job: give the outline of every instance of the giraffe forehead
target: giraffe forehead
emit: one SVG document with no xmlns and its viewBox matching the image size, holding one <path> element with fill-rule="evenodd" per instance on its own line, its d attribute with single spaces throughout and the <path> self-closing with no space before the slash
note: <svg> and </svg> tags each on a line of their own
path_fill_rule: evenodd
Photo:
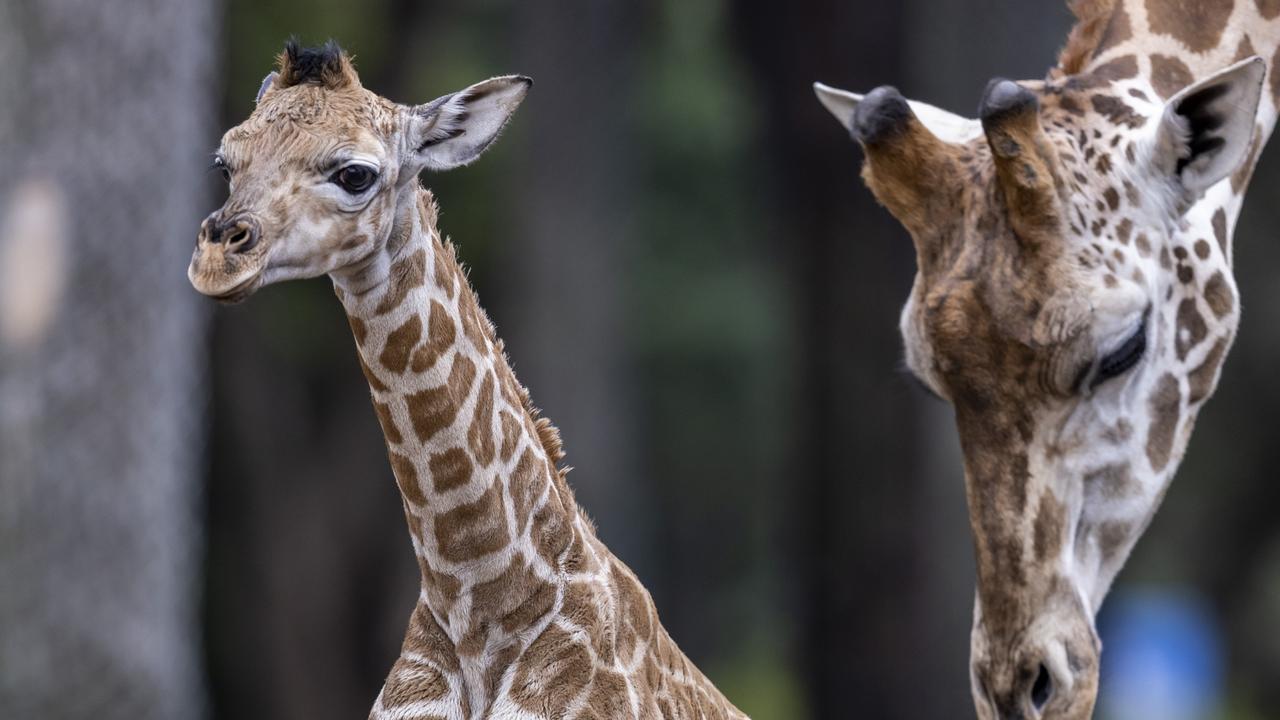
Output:
<svg viewBox="0 0 1280 720">
<path fill-rule="evenodd" d="M 362 88 L 357 87 L 337 90 L 313 85 L 298 85 L 269 93 L 249 117 L 224 135 L 224 146 L 234 146 L 259 154 L 278 152 L 313 152 L 343 145 L 357 147 L 366 152 L 375 152 L 400 130 L 400 112 L 396 105 Z"/>
<path fill-rule="evenodd" d="M 272 167 L 288 170 L 325 169 L 333 163 L 346 158 L 362 158 L 380 161 L 389 151 L 388 137 L 376 133 L 362 125 L 333 121 L 323 128 L 312 123 L 282 120 L 267 124 L 242 125 L 232 129 L 224 136 L 220 151 L 232 166 L 238 169 L 249 168 L 263 160 Z"/>
</svg>

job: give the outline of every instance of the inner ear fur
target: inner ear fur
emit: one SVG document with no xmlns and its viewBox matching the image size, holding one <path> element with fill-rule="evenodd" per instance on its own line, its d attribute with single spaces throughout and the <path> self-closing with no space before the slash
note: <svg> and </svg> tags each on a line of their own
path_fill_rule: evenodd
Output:
<svg viewBox="0 0 1280 720">
<path fill-rule="evenodd" d="M 533 84 L 528 76 L 511 75 L 492 78 L 409 110 L 410 123 L 409 128 L 413 142 L 415 162 L 422 168 L 433 170 L 445 170 L 468 164 L 478 158 L 496 139 Z"/>
<path fill-rule="evenodd" d="M 1248 156 L 1253 139 L 1256 116 L 1266 70 L 1265 61 L 1255 56 L 1227 68 L 1178 92 L 1167 102 L 1161 121 L 1157 143 L 1157 157 L 1190 194 L 1197 195 L 1232 173 Z"/>
</svg>

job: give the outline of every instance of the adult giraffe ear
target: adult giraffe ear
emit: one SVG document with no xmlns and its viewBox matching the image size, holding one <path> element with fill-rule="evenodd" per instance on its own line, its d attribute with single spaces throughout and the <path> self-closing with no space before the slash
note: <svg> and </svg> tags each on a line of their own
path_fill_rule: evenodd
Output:
<svg viewBox="0 0 1280 720">
<path fill-rule="evenodd" d="M 929 131 L 943 141 L 956 144 L 966 142 L 979 136 L 982 132 L 980 124 L 976 121 L 923 102 L 912 100 L 906 100 L 912 112 Z M 832 87 L 816 81 L 813 85 L 815 93 L 822 104 L 851 134 L 854 129 L 853 124 L 856 107 L 865 99 L 863 95 Z"/>
<path fill-rule="evenodd" d="M 264 79 L 261 84 L 255 99 L 255 104 L 260 104 L 263 98 L 273 88 L 279 74 L 275 71 L 271 71 Z"/>
<path fill-rule="evenodd" d="M 939 230 L 947 225 L 955 214 L 952 202 L 959 192 L 958 146 L 940 139 L 917 117 L 911 104 L 894 87 L 882 86 L 862 97 L 823 87 L 816 88 L 819 98 L 846 127 L 863 148 L 865 157 L 862 177 L 876 198 L 911 234 L 916 246 L 918 263 L 922 270 L 930 266 L 938 254 Z"/>
<path fill-rule="evenodd" d="M 412 174 L 423 169 L 445 170 L 469 164 L 479 157 L 495 140 L 532 85 L 532 79 L 525 76 L 511 75 L 492 78 L 411 109 L 407 133 L 415 170 Z"/>
<path fill-rule="evenodd" d="M 1191 195 L 1196 196 L 1232 173 L 1247 157 L 1253 137 L 1257 111 L 1266 70 L 1265 61 L 1255 56 L 1231 66 L 1178 92 L 1165 105 L 1157 135 L 1154 160 L 1161 169 L 1175 176 Z"/>
</svg>

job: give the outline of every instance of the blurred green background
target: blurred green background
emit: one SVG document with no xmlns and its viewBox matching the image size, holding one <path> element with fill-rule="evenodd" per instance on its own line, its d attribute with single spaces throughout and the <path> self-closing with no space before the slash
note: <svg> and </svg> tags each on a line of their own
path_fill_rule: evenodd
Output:
<svg viewBox="0 0 1280 720">
<path fill-rule="evenodd" d="M 571 482 L 606 542 L 646 583 L 672 636 L 737 705 L 756 718 L 929 718 L 971 716 L 966 664 L 974 578 L 959 456 L 949 408 L 920 392 L 902 371 L 897 319 L 915 268 L 909 238 L 860 184 L 858 148 L 812 96 L 812 80 L 864 91 L 886 82 L 917 98 L 969 115 L 990 76 L 1042 77 L 1072 23 L 1065 6 L 1053 0 L 911 0 L 880 2 L 677 0 L 456 1 L 220 0 L 8 0 L 0 5 L 0 54 L 8 103 L 0 110 L 1 234 L 30 206 L 34 224 L 68 216 L 43 265 L 2 266 L 29 255 L 0 248 L 0 297 L 52 297 L 62 304 L 35 332 L 0 337 L 0 717 L 363 718 L 397 652 L 418 581 L 399 501 L 345 319 L 326 279 L 269 287 L 242 306 L 216 309 L 187 286 L 184 270 L 200 219 L 223 200 L 221 180 L 204 169 L 222 131 L 244 118 L 284 39 L 337 40 L 354 55 L 365 86 L 400 102 L 423 102 L 494 74 L 528 73 L 537 83 L 500 143 L 473 167 L 424 177 L 522 380 L 565 437 Z M 1280 717 L 1280 445 L 1275 442 L 1280 360 L 1280 162 L 1265 152 L 1235 238 L 1245 319 L 1216 397 L 1203 412 L 1180 476 L 1113 593 L 1191 599 L 1220 650 L 1222 678 L 1206 713 L 1232 719 Z"/>
</svg>

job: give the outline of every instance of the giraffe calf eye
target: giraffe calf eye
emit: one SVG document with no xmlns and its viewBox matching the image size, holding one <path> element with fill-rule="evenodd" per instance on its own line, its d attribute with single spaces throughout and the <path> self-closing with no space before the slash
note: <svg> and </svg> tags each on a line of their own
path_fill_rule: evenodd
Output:
<svg viewBox="0 0 1280 720">
<path fill-rule="evenodd" d="M 377 178 L 377 174 L 370 168 L 364 165 L 355 164 L 343 167 L 329 179 L 350 194 L 358 194 L 363 192 L 371 186 Z"/>
<path fill-rule="evenodd" d="M 219 171 L 225 181 L 230 181 L 230 171 L 225 159 L 220 156 L 216 156 L 213 161 L 213 167 Z"/>
</svg>

